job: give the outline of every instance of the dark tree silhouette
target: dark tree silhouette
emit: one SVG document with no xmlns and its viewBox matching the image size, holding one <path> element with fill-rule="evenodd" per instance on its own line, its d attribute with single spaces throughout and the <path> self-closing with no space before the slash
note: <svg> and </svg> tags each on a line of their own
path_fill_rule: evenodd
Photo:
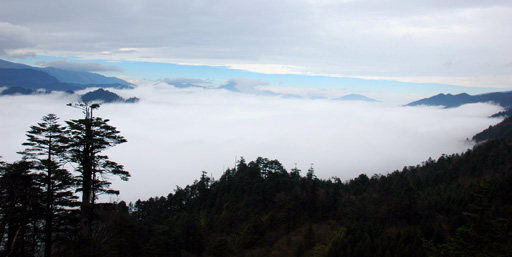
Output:
<svg viewBox="0 0 512 257">
<path fill-rule="evenodd" d="M 0 256 L 34 256 L 38 250 L 38 244 L 40 236 L 40 230 L 39 221 L 43 218 L 39 215 L 41 212 L 40 196 L 41 192 L 35 180 L 34 175 L 30 173 L 31 165 L 29 162 L 21 161 L 10 164 L 2 164 L 0 167 Z"/>
<path fill-rule="evenodd" d="M 123 166 L 110 160 L 108 156 L 100 154 L 104 151 L 116 145 L 126 142 L 126 140 L 115 127 L 108 124 L 109 120 L 93 116 L 93 110 L 99 108 L 99 104 L 94 104 L 83 102 L 68 105 L 81 109 L 86 116 L 82 119 L 78 119 L 66 121 L 69 129 L 69 135 L 68 152 L 71 161 L 78 164 L 76 169 L 80 174 L 78 178 L 78 182 L 79 186 L 78 190 L 82 192 L 81 215 L 81 231 L 84 236 L 92 236 L 91 227 L 94 213 L 93 209 L 95 201 L 99 193 L 117 194 L 120 192 L 109 189 L 108 175 L 115 175 L 126 181 L 130 176 L 129 172 L 125 171 Z"/>
<path fill-rule="evenodd" d="M 23 154 L 23 159 L 32 163 L 32 165 L 37 172 L 35 178 L 39 186 L 43 191 L 43 203 L 45 207 L 45 223 L 44 227 L 45 235 L 45 252 L 44 256 L 48 257 L 52 255 L 52 241 L 55 219 L 61 220 L 70 207 L 74 205 L 76 197 L 73 193 L 74 180 L 71 173 L 67 170 L 63 168 L 65 151 L 67 146 L 67 139 L 65 136 L 65 128 L 58 123 L 58 117 L 54 114 L 48 114 L 42 118 L 42 121 L 36 125 L 31 126 L 29 131 L 27 131 L 27 142 L 22 144 L 28 147 L 23 151 L 18 153 Z"/>
</svg>

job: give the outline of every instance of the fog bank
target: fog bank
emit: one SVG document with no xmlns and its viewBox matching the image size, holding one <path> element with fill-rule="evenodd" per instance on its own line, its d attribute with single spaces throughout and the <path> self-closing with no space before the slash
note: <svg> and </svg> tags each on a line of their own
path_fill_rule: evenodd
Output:
<svg viewBox="0 0 512 257">
<path fill-rule="evenodd" d="M 260 156 L 278 160 L 289 170 L 296 165 L 304 175 L 312 163 L 318 177 L 324 179 L 336 176 L 346 181 L 364 172 L 370 176 L 377 173 L 385 174 L 409 165 L 415 165 L 431 157 L 436 159 L 442 154 L 462 153 L 472 146 L 466 139 L 500 120 L 487 117 L 499 111 L 501 107 L 488 104 L 473 104 L 451 109 L 443 109 L 436 107 L 403 107 L 355 101 L 289 99 L 273 96 L 261 96 L 235 93 L 223 90 L 207 90 L 199 88 L 176 89 L 163 83 L 155 86 L 142 86 L 130 91 L 114 91 L 124 97 L 136 96 L 142 98 L 138 104 L 105 104 L 94 114 L 110 120 L 129 141 L 108 151 L 109 158 L 124 165 L 133 175 L 129 182 L 114 181 L 113 188 L 121 190 L 121 196 L 110 199 L 131 201 L 170 194 L 178 185 L 183 187 L 199 178 L 202 170 L 219 179 L 225 169 L 234 167 L 236 158 L 244 157 L 248 162 Z M 29 96 L 0 96 L 1 143 L 0 154 L 6 162 L 21 159 L 15 152 L 24 149 L 20 144 L 26 140 L 24 133 L 47 113 L 56 113 L 63 121 L 82 117 L 80 110 L 66 107 L 66 103 L 77 100 L 73 96 L 57 93 L 51 95 Z"/>
</svg>

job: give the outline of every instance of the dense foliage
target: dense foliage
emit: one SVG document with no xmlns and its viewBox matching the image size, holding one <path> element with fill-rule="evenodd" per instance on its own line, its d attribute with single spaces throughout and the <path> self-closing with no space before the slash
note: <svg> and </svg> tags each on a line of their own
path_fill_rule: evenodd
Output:
<svg viewBox="0 0 512 257">
<path fill-rule="evenodd" d="M 234 169 L 228 169 L 217 181 L 204 173 L 193 183 L 183 188 L 179 187 L 167 196 L 155 197 L 133 203 L 97 204 L 94 210 L 93 237 L 85 241 L 79 236 L 79 214 L 70 213 L 67 221 L 60 224 L 60 241 L 55 241 L 55 256 L 301 256 L 510 256 L 512 252 L 512 139 L 507 136 L 494 136 L 462 154 L 447 155 L 383 175 L 368 176 L 364 174 L 348 181 L 342 181 L 338 178 L 322 179 L 317 178 L 312 167 L 304 175 L 296 168 L 288 171 L 276 160 L 261 158 L 247 162 L 242 158 Z M 33 203 L 33 196 L 41 193 L 26 163 L 2 164 L 0 180 L 1 242 L 4 252 L 10 250 L 13 256 L 37 256 L 40 231 L 39 203 Z M 23 235 L 15 242 L 9 241 L 9 235 L 17 232 Z M 88 243 L 87 253 L 76 245 Z M 496 131 L 505 130 L 498 125 Z"/>
</svg>

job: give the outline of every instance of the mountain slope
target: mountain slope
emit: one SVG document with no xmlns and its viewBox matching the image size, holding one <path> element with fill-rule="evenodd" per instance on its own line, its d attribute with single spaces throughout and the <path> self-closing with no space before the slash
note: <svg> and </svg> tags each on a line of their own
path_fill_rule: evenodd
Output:
<svg viewBox="0 0 512 257">
<path fill-rule="evenodd" d="M 334 100 L 349 101 L 361 101 L 374 102 L 378 102 L 377 100 L 367 97 L 363 95 L 357 94 L 349 94 L 336 99 Z"/>
<path fill-rule="evenodd" d="M 34 90 L 39 89 L 61 91 L 74 90 L 83 89 L 78 85 L 66 84 L 51 76 L 44 72 L 38 70 L 32 69 L 20 69 L 4 68 L 0 68 L 0 86 L 5 87 L 19 87 L 27 89 L 32 89 Z"/>
<path fill-rule="evenodd" d="M 429 105 L 430 106 L 443 106 L 446 108 L 451 108 L 460 106 L 465 104 L 474 103 L 482 103 L 489 102 L 494 103 L 506 108 L 512 108 L 512 91 L 510 92 L 498 92 L 476 95 L 471 95 L 464 93 L 459 94 L 455 95 L 449 94 L 440 94 L 427 98 L 421 99 L 417 101 L 412 102 L 406 105 L 407 106 Z"/>
<path fill-rule="evenodd" d="M 263 158 L 247 163 L 242 159 L 235 169 L 229 169 L 217 180 L 210 179 L 205 173 L 191 185 L 177 189 L 168 195 L 135 202 L 130 213 L 132 231 L 124 235 L 118 234 L 118 241 L 134 240 L 140 244 L 131 250 L 139 250 L 142 256 L 364 256 L 508 256 L 512 250 L 512 186 L 512 135 L 508 126 L 508 132 L 499 139 L 485 142 L 462 154 L 444 155 L 435 160 L 430 159 L 418 165 L 406 167 L 388 174 L 369 177 L 363 173 L 350 181 L 342 182 L 336 178 L 327 180 L 317 179 L 312 169 L 303 177 L 297 169 L 287 172 L 278 161 Z"/>
<path fill-rule="evenodd" d="M 491 140 L 497 140 L 509 138 L 512 138 L 512 108 L 503 113 L 499 114 L 507 116 L 503 121 L 493 126 L 489 126 L 488 128 L 481 132 L 475 135 L 472 139 L 477 142 L 481 142 Z"/>
<path fill-rule="evenodd" d="M 32 89 L 28 89 L 20 87 L 8 87 L 8 88 L 2 91 L 1 91 L 0 95 L 29 95 L 42 93 L 40 91 Z M 44 93 L 48 92 L 46 91 L 42 92 Z"/>
<path fill-rule="evenodd" d="M 89 72 L 65 70 L 51 67 L 41 68 L 34 67 L 22 64 L 13 63 L 0 59 L 0 68 L 5 69 L 1 75 L 2 75 L 4 82 L 8 80 L 9 86 L 14 86 L 32 89 L 37 86 L 39 89 L 54 90 L 76 90 L 90 87 L 117 88 L 134 88 L 133 84 L 118 78 L 112 77 L 108 77 L 98 74 Z M 25 71 L 27 70 L 31 70 L 44 73 L 53 78 L 53 81 L 47 77 L 43 77 L 40 73 Z M 0 84 L 0 86 L 8 86 L 4 84 Z M 37 82 L 40 79 L 44 80 Z M 34 84 L 32 86 L 28 84 Z"/>
<path fill-rule="evenodd" d="M 110 91 L 99 88 L 99 89 L 87 93 L 81 96 L 82 101 L 87 102 L 94 102 L 92 101 L 107 103 L 122 102 L 131 103 L 135 103 L 139 101 L 139 99 L 134 97 L 130 98 L 126 100 L 120 96 Z"/>
<path fill-rule="evenodd" d="M 10 62 L 0 59 L 0 68 L 13 69 L 32 69 L 33 67 L 27 65 Z"/>
<path fill-rule="evenodd" d="M 39 69 L 53 76 L 62 82 L 67 83 L 78 84 L 83 85 L 94 86 L 103 85 L 103 87 L 128 88 L 133 88 L 132 84 L 123 80 L 113 77 L 108 77 L 98 74 L 89 72 L 73 71 L 49 67 Z"/>
<path fill-rule="evenodd" d="M 249 163 L 241 161 L 235 169 L 227 170 L 219 180 L 214 181 L 204 175 L 186 188 L 178 188 L 166 197 L 158 197 L 136 202 L 130 215 L 140 227 L 133 229 L 132 234 L 118 235 L 120 241 L 136 238 L 140 248 L 149 252 L 145 256 L 260 256 L 440 256 L 449 249 L 449 256 L 474 256 L 467 253 L 479 253 L 483 256 L 508 256 L 501 253 L 512 250 L 511 227 L 506 225 L 512 223 L 512 186 L 512 140 L 492 141 L 479 145 L 472 150 L 460 155 L 442 156 L 436 161 L 431 159 L 420 165 L 408 167 L 388 174 L 369 177 L 363 174 L 344 183 L 338 179 L 324 180 L 316 179 L 312 170 L 303 178 L 296 169 L 288 173 L 278 161 L 260 158 Z M 467 242 L 471 247 L 465 249 Z"/>
</svg>

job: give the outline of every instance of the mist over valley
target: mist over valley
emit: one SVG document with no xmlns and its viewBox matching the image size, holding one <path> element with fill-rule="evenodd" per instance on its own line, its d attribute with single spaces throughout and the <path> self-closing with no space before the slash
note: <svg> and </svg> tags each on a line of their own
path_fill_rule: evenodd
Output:
<svg viewBox="0 0 512 257">
<path fill-rule="evenodd" d="M 472 147 L 474 143 L 467 140 L 490 125 L 498 123 L 502 118 L 488 118 L 493 114 L 502 111 L 502 107 L 485 103 L 470 104 L 450 109 L 434 106 L 402 107 L 379 102 L 297 98 L 239 93 L 221 89 L 215 90 L 195 87 L 179 88 L 163 83 L 149 83 L 130 90 L 107 89 L 125 98 L 136 96 L 141 100 L 134 104 L 116 103 L 104 104 L 94 114 L 109 119 L 127 139 L 128 143 L 115 147 L 107 152 L 110 157 L 123 165 L 133 174 L 129 182 L 115 181 L 112 187 L 121 190 L 119 198 L 103 200 L 118 200 L 133 201 L 169 193 L 178 186 L 182 187 L 192 182 L 204 171 L 214 178 L 219 178 L 226 169 L 232 168 L 241 157 L 250 160 L 260 156 L 281 161 L 286 169 L 299 168 L 305 173 L 313 164 L 316 176 L 323 179 L 338 177 L 345 181 L 365 172 L 368 176 L 388 173 L 406 166 L 419 164 L 430 157 L 436 159 L 443 154 L 461 153 Z M 79 101 L 80 90 L 74 96 L 59 91 L 46 95 L 21 95 L 0 97 L 0 104 L 10 108 L 3 108 L 0 112 L 4 126 L 0 130 L 2 141 L 0 152 L 5 161 L 14 161 L 20 158 L 15 152 L 22 150 L 21 143 L 25 141 L 24 132 L 48 113 L 56 113 L 62 121 L 81 117 L 81 111 L 65 106 L 70 102 Z"/>
</svg>

